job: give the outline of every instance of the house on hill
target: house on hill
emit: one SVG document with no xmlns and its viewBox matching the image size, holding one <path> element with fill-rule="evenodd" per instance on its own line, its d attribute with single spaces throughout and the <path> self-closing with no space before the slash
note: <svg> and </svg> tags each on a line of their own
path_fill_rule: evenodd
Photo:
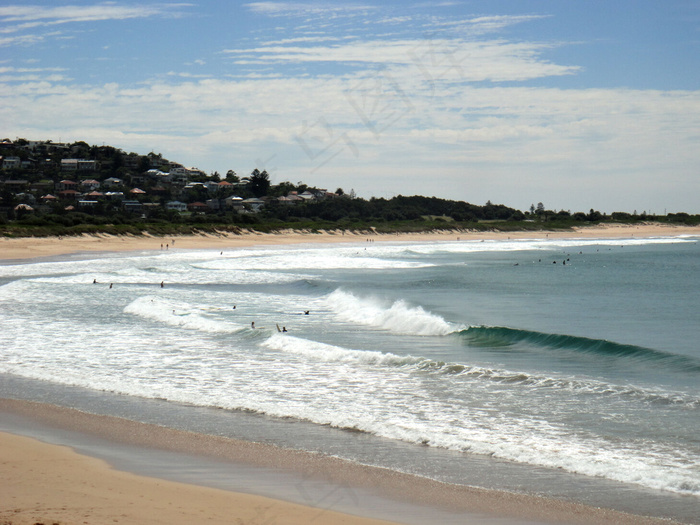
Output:
<svg viewBox="0 0 700 525">
<path fill-rule="evenodd" d="M 93 191 L 99 188 L 100 186 L 100 182 L 94 179 L 88 179 L 80 182 L 80 186 L 81 190 L 86 191 Z"/>
<path fill-rule="evenodd" d="M 21 167 L 21 161 L 20 157 L 11 156 L 9 157 L 2 157 L 2 169 L 5 170 L 13 169 L 17 169 Z"/>
<path fill-rule="evenodd" d="M 205 212 L 209 209 L 207 205 L 207 204 L 200 202 L 194 202 L 187 205 L 187 209 L 192 212 Z"/>
<path fill-rule="evenodd" d="M 121 187 L 123 184 L 123 180 L 119 178 L 114 177 L 110 177 L 106 179 L 105 179 L 102 184 L 103 184 L 105 188 L 107 188 L 111 189 Z"/>
<path fill-rule="evenodd" d="M 181 212 L 186 212 L 187 210 L 187 204 L 183 202 L 179 201 L 170 201 L 166 203 L 166 209 Z"/>
<path fill-rule="evenodd" d="M 58 192 L 69 190 L 77 191 L 78 185 L 77 183 L 71 180 L 62 180 L 55 184 L 55 191 Z"/>
</svg>

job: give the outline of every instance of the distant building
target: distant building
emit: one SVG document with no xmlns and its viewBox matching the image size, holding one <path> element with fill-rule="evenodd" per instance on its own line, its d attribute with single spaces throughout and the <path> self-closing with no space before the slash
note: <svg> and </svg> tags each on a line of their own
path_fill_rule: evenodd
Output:
<svg viewBox="0 0 700 525">
<path fill-rule="evenodd" d="M 55 184 L 55 192 L 59 192 L 67 190 L 76 190 L 77 192 L 78 184 L 71 180 L 66 179 L 59 182 Z"/>
<path fill-rule="evenodd" d="M 187 209 L 192 212 L 205 212 L 210 208 L 208 208 L 207 204 L 200 202 L 195 202 L 187 205 Z"/>
<path fill-rule="evenodd" d="M 62 159 L 61 162 L 61 171 L 77 171 L 78 167 L 78 159 Z"/>
<path fill-rule="evenodd" d="M 256 213 L 260 211 L 264 207 L 265 203 L 263 200 L 256 198 L 250 198 L 242 201 L 244 207 L 248 208 L 251 212 Z"/>
<path fill-rule="evenodd" d="M 7 157 L 2 158 L 2 170 L 16 169 L 20 168 L 21 164 L 21 159 L 18 157 L 13 156 Z"/>
<path fill-rule="evenodd" d="M 100 182 L 96 180 L 92 179 L 87 179 L 89 180 L 84 180 L 80 182 L 80 188 L 84 191 L 93 191 L 99 188 L 100 186 Z"/>
<path fill-rule="evenodd" d="M 207 201 L 206 199 L 206 204 L 209 210 L 215 211 L 219 211 L 221 208 L 221 200 L 219 199 L 208 199 Z"/>
<path fill-rule="evenodd" d="M 121 187 L 123 184 L 123 180 L 115 177 L 111 177 L 106 179 L 102 183 L 105 188 L 113 189 L 114 188 Z"/>
<path fill-rule="evenodd" d="M 96 171 L 98 168 L 97 161 L 93 160 L 77 159 L 61 159 L 61 171 L 70 171 L 74 172 L 78 171 L 83 172 L 87 172 Z"/>
<path fill-rule="evenodd" d="M 166 209 L 181 212 L 186 212 L 187 210 L 187 204 L 183 202 L 177 201 L 170 201 L 166 203 Z"/>
<path fill-rule="evenodd" d="M 58 194 L 59 198 L 69 200 L 75 200 L 80 194 L 76 190 L 72 190 L 68 189 L 70 190 L 63 190 L 58 192 Z"/>
<path fill-rule="evenodd" d="M 144 207 L 139 201 L 129 201 L 123 201 L 122 204 L 123 209 L 127 212 L 134 213 L 143 213 Z"/>
<path fill-rule="evenodd" d="M 124 199 L 124 193 L 122 192 L 106 192 L 104 195 L 106 199 L 113 201 L 120 201 Z"/>
</svg>

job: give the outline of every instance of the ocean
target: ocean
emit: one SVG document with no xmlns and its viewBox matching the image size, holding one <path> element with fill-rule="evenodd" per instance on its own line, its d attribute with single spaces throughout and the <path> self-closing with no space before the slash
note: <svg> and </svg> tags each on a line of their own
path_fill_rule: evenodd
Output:
<svg viewBox="0 0 700 525">
<path fill-rule="evenodd" d="M 41 260 L 4 261 L 0 266 L 0 397 L 33 400 L 177 428 L 306 450 L 452 483 L 553 497 L 603 507 L 700 524 L 700 244 L 695 236 L 666 238 L 505 240 L 418 242 L 363 242 L 206 250 L 169 250 L 121 253 L 79 254 Z"/>
</svg>

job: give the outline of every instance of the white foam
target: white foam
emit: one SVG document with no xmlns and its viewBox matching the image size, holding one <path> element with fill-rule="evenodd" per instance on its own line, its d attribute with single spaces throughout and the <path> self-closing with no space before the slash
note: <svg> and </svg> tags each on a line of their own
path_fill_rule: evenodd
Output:
<svg viewBox="0 0 700 525">
<path fill-rule="evenodd" d="M 208 318 L 190 305 L 168 301 L 156 297 L 146 296 L 135 300 L 124 308 L 123 312 L 169 325 L 194 330 L 217 333 L 232 333 L 242 330 L 242 326 L 229 322 Z"/>
<path fill-rule="evenodd" d="M 341 290 L 336 290 L 327 297 L 326 301 L 328 306 L 340 320 L 387 330 L 397 334 L 431 336 L 442 336 L 465 328 L 465 327 L 447 322 L 441 317 L 426 311 L 421 306 L 411 306 L 401 299 L 388 305 L 375 298 L 359 298 L 352 294 Z"/>
<path fill-rule="evenodd" d="M 390 365 L 395 366 L 419 364 L 423 359 L 410 356 L 401 356 L 394 354 L 375 351 L 357 350 L 349 349 L 296 337 L 286 334 L 274 334 L 261 344 L 267 348 L 308 357 L 319 361 L 353 363 L 373 365 Z"/>
</svg>

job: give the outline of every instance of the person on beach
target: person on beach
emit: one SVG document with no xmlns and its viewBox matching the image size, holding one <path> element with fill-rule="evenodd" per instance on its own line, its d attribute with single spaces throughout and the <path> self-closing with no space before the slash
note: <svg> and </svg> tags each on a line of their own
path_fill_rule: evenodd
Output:
<svg viewBox="0 0 700 525">
<path fill-rule="evenodd" d="M 161 281 L 160 286 L 162 288 L 164 288 L 164 281 Z"/>
<path fill-rule="evenodd" d="M 255 324 L 254 322 L 255 321 L 251 322 L 251 329 L 255 329 Z"/>
</svg>

